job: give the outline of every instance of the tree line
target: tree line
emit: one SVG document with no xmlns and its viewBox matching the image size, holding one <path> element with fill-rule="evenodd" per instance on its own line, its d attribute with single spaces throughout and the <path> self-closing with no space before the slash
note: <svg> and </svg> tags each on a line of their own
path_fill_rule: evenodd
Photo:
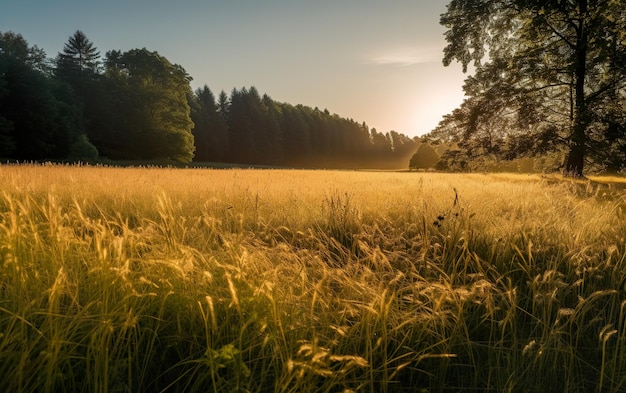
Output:
<svg viewBox="0 0 626 393">
<path fill-rule="evenodd" d="M 192 92 L 190 85 L 192 79 L 180 65 L 173 64 L 156 52 L 144 48 L 126 51 L 110 50 L 103 56 L 82 31 L 76 31 L 54 59 L 48 59 L 42 49 L 30 45 L 21 35 L 12 32 L 0 33 L 0 158 L 21 160 L 133 160 L 189 163 L 193 161 L 255 165 L 319 167 L 405 167 L 417 146 L 417 141 L 395 131 L 381 133 L 365 124 L 316 108 L 277 102 L 265 94 L 261 96 L 255 87 L 235 89 L 229 94 L 221 91 L 217 99 L 207 85 Z"/>
<path fill-rule="evenodd" d="M 196 143 L 196 157 L 199 161 L 220 162 L 232 162 L 248 164 L 341 167 L 406 167 L 409 158 L 416 148 L 416 141 L 394 131 L 383 134 L 365 124 L 314 108 L 277 102 L 266 95 L 261 96 L 255 87 L 233 89 L 229 97 L 223 90 L 216 100 L 210 89 L 206 86 L 196 90 L 191 100 L 191 117 L 195 125 L 193 132 Z"/>
</svg>

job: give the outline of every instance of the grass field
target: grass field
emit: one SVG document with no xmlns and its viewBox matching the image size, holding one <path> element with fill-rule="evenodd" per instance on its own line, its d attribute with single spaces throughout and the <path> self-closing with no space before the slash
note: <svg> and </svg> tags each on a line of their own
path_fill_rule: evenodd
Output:
<svg viewBox="0 0 626 393">
<path fill-rule="evenodd" d="M 521 175 L 472 175 L 344 171 L 222 170 L 86 167 L 22 165 L 0 167 L 0 391 L 13 392 L 428 392 L 624 392 L 626 385 L 626 195 L 621 178 L 574 182 L 552 177 Z"/>
</svg>

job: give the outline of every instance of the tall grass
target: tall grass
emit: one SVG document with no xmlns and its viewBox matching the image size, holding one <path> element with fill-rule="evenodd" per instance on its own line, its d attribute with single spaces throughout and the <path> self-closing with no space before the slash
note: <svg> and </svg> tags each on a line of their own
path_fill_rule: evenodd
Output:
<svg viewBox="0 0 626 393">
<path fill-rule="evenodd" d="M 623 392 L 626 388 L 626 202 L 621 185 L 614 178 L 611 185 L 525 176 L 258 170 L 205 170 L 40 166 L 0 166 L 0 390 L 15 392 L 89 391 L 316 392 L 414 392 L 507 391 Z"/>
</svg>

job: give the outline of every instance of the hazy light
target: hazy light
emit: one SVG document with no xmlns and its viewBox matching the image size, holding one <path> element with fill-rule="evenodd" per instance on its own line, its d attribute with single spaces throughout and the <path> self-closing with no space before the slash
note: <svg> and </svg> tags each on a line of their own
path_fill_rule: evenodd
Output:
<svg viewBox="0 0 626 393">
<path fill-rule="evenodd" d="M 441 59 L 441 49 L 437 48 L 434 48 L 423 50 L 411 48 L 405 48 L 403 49 L 390 50 L 371 57 L 371 62 L 380 65 L 387 65 L 410 66 L 419 64 L 439 62 Z"/>
<path fill-rule="evenodd" d="M 412 136 L 430 131 L 442 116 L 452 111 L 462 100 L 462 75 L 458 67 L 442 67 L 445 29 L 439 25 L 439 15 L 445 11 L 448 0 L 399 0 L 387 3 L 371 0 L 267 1 L 210 1 L 204 2 L 132 1 L 115 0 L 94 3 L 77 0 L 67 0 L 65 8 L 48 0 L 6 0 L 0 15 L 1 30 L 21 33 L 30 43 L 44 49 L 53 58 L 76 29 L 81 29 L 103 54 L 110 49 L 126 50 L 145 47 L 184 67 L 193 78 L 192 88 L 207 84 L 216 95 L 223 89 L 229 94 L 233 88 L 255 85 L 261 94 L 266 93 L 277 101 L 323 108 L 344 117 L 364 122 L 382 132 L 393 130 Z"/>
</svg>

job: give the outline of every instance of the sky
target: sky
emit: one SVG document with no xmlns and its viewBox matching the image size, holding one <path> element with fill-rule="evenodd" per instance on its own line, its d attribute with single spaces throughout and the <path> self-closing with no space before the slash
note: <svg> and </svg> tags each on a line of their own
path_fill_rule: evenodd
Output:
<svg viewBox="0 0 626 393">
<path fill-rule="evenodd" d="M 446 11 L 447 0 L 130 0 L 3 0 L 0 9 L 0 31 L 19 33 L 32 45 L 44 49 L 49 58 L 55 57 L 75 30 L 82 30 L 104 56 L 108 50 L 127 50 L 144 47 L 165 56 L 170 62 L 181 65 L 193 79 L 191 85 L 193 89 L 207 85 L 217 97 L 221 89 L 229 94 L 235 88 L 255 86 L 261 94 L 267 94 L 276 101 L 325 109 L 383 132 L 394 130 L 412 137 L 432 131 L 444 115 L 460 105 L 464 97 L 462 87 L 465 76 L 457 63 L 445 68 L 442 64 L 445 28 L 439 25 L 440 15 Z"/>
</svg>

